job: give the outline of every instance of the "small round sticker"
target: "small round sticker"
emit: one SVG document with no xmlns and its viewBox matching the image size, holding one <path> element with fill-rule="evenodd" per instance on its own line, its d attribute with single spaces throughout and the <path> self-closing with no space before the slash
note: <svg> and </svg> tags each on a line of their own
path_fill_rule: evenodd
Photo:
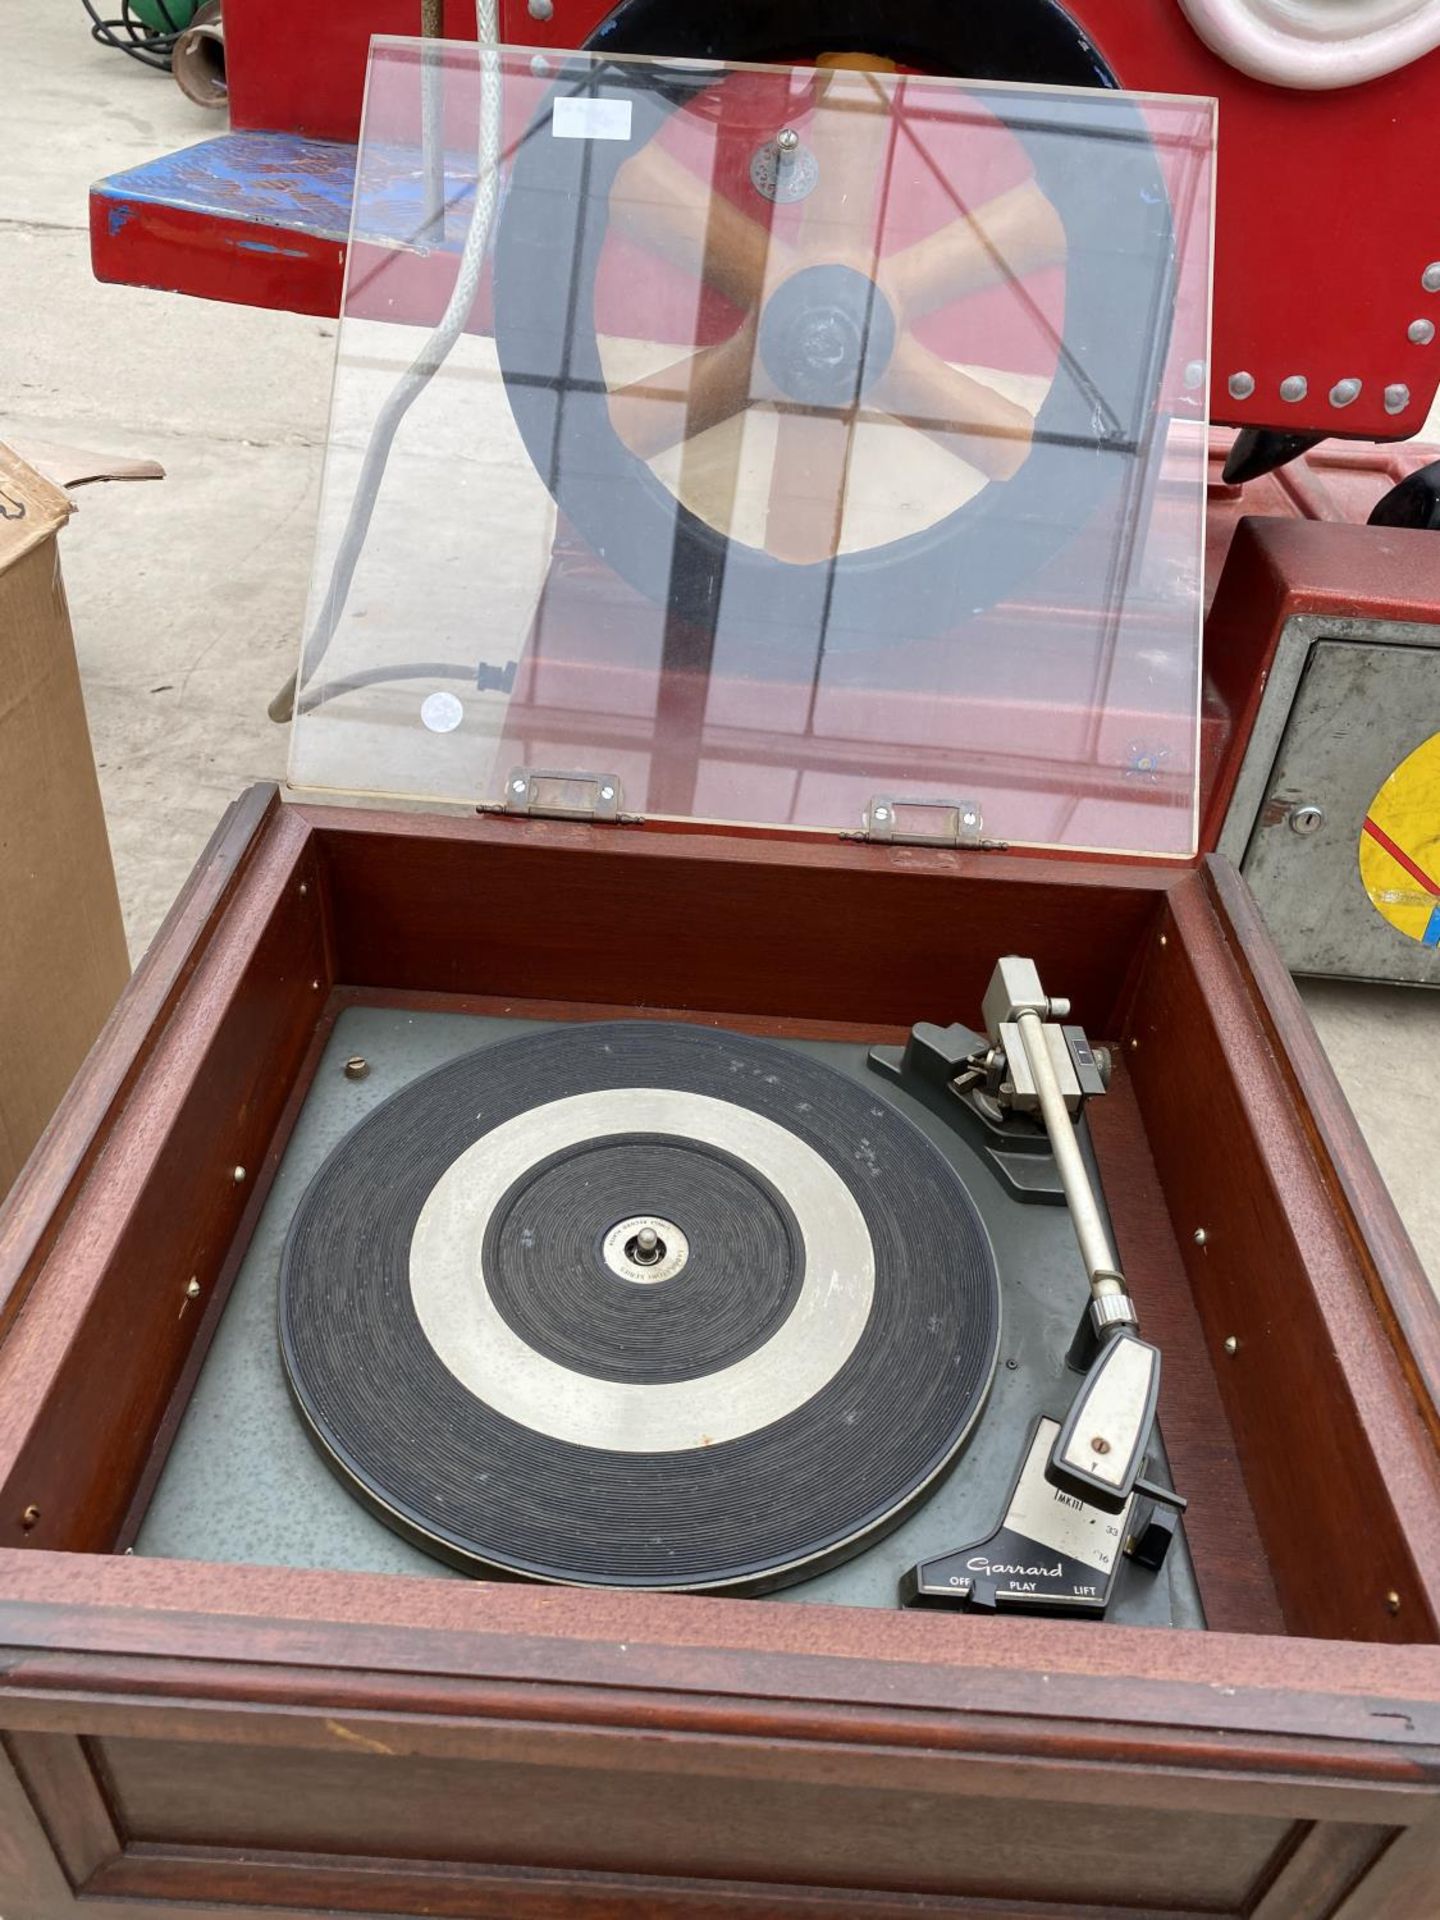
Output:
<svg viewBox="0 0 1440 1920">
<path fill-rule="evenodd" d="M 1375 795 L 1362 825 L 1358 856 L 1361 879 L 1374 908 L 1400 932 L 1430 948 L 1440 948 L 1440 733 L 1433 734 L 1396 767 Z"/>
<path fill-rule="evenodd" d="M 420 716 L 426 728 L 435 733 L 447 733 L 456 729 L 461 723 L 464 713 L 462 702 L 449 691 L 437 691 L 428 695 L 421 705 Z"/>
</svg>

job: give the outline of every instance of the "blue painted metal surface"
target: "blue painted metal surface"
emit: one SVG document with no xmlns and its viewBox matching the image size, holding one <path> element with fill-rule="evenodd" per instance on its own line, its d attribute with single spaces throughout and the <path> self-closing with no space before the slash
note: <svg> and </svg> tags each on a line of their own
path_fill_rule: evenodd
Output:
<svg viewBox="0 0 1440 1920">
<path fill-rule="evenodd" d="M 356 147 L 273 132 L 239 132 L 219 136 L 104 179 L 92 191 L 105 208 L 111 237 L 119 235 L 137 203 L 181 210 L 221 222 L 247 223 L 344 243 L 348 239 L 356 169 Z M 383 243 L 413 243 L 424 226 L 423 170 L 416 148 L 371 145 L 365 154 L 363 238 Z M 474 159 L 447 178 L 446 244 L 455 245 L 462 236 L 473 191 Z"/>
<path fill-rule="evenodd" d="M 351 145 L 310 140 L 284 133 L 244 132 L 222 135 L 98 181 L 93 194 L 106 204 L 110 234 L 114 237 L 131 217 L 134 203 L 180 209 L 218 219 L 291 229 L 344 244 L 348 236 L 357 150 Z"/>
<path fill-rule="evenodd" d="M 339 312 L 356 184 L 357 148 L 282 132 L 249 131 L 222 135 L 102 180 L 91 191 L 91 255 L 96 277 L 108 282 L 162 288 L 214 299 L 326 315 Z M 473 205 L 475 157 L 455 154 L 447 167 L 443 236 L 427 228 L 423 164 L 417 147 L 370 144 L 365 151 L 357 237 L 382 248 L 407 247 L 422 255 L 452 255 L 460 249 Z"/>
</svg>

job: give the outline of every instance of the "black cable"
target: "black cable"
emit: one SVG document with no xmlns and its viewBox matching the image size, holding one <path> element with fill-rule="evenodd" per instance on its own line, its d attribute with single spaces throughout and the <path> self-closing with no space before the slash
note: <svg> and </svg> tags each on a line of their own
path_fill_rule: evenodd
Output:
<svg viewBox="0 0 1440 1920">
<path fill-rule="evenodd" d="M 81 0 L 91 22 L 90 35 L 97 43 L 119 51 L 155 71 L 170 72 L 174 47 L 186 23 L 177 21 L 168 0 L 153 0 L 154 8 L 165 22 L 167 30 L 157 31 L 135 14 L 133 0 L 120 0 L 121 12 L 118 18 L 107 20 L 101 18 L 92 0 Z"/>
</svg>

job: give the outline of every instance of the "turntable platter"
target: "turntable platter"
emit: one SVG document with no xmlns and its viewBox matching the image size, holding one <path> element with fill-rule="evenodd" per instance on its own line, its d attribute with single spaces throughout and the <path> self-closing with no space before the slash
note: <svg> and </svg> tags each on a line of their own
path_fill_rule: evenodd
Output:
<svg viewBox="0 0 1440 1920">
<path fill-rule="evenodd" d="M 573 1583 L 708 1589 L 774 1586 L 857 1552 L 901 1516 L 954 1458 L 982 1407 L 996 1361 L 1000 1291 L 989 1240 L 960 1177 L 930 1140 L 875 1092 L 781 1045 L 666 1022 L 560 1026 L 478 1050 L 409 1085 L 356 1127 L 321 1168 L 292 1221 L 281 1272 L 280 1341 L 293 1396 L 325 1459 L 382 1519 L 435 1554 L 476 1573 L 496 1570 Z"/>
</svg>

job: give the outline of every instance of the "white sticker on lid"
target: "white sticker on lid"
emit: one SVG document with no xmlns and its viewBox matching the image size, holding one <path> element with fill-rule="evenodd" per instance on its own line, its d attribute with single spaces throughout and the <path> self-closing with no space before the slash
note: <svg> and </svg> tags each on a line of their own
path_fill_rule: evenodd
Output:
<svg viewBox="0 0 1440 1920">
<path fill-rule="evenodd" d="M 618 140 L 627 142 L 631 136 L 632 102 L 626 99 L 567 96 L 555 100 L 552 111 L 552 135 L 557 138 Z"/>
<path fill-rule="evenodd" d="M 449 733 L 460 725 L 464 715 L 463 703 L 449 691 L 437 691 L 428 695 L 421 704 L 420 715 L 423 724 L 428 730 L 438 733 Z"/>
</svg>

